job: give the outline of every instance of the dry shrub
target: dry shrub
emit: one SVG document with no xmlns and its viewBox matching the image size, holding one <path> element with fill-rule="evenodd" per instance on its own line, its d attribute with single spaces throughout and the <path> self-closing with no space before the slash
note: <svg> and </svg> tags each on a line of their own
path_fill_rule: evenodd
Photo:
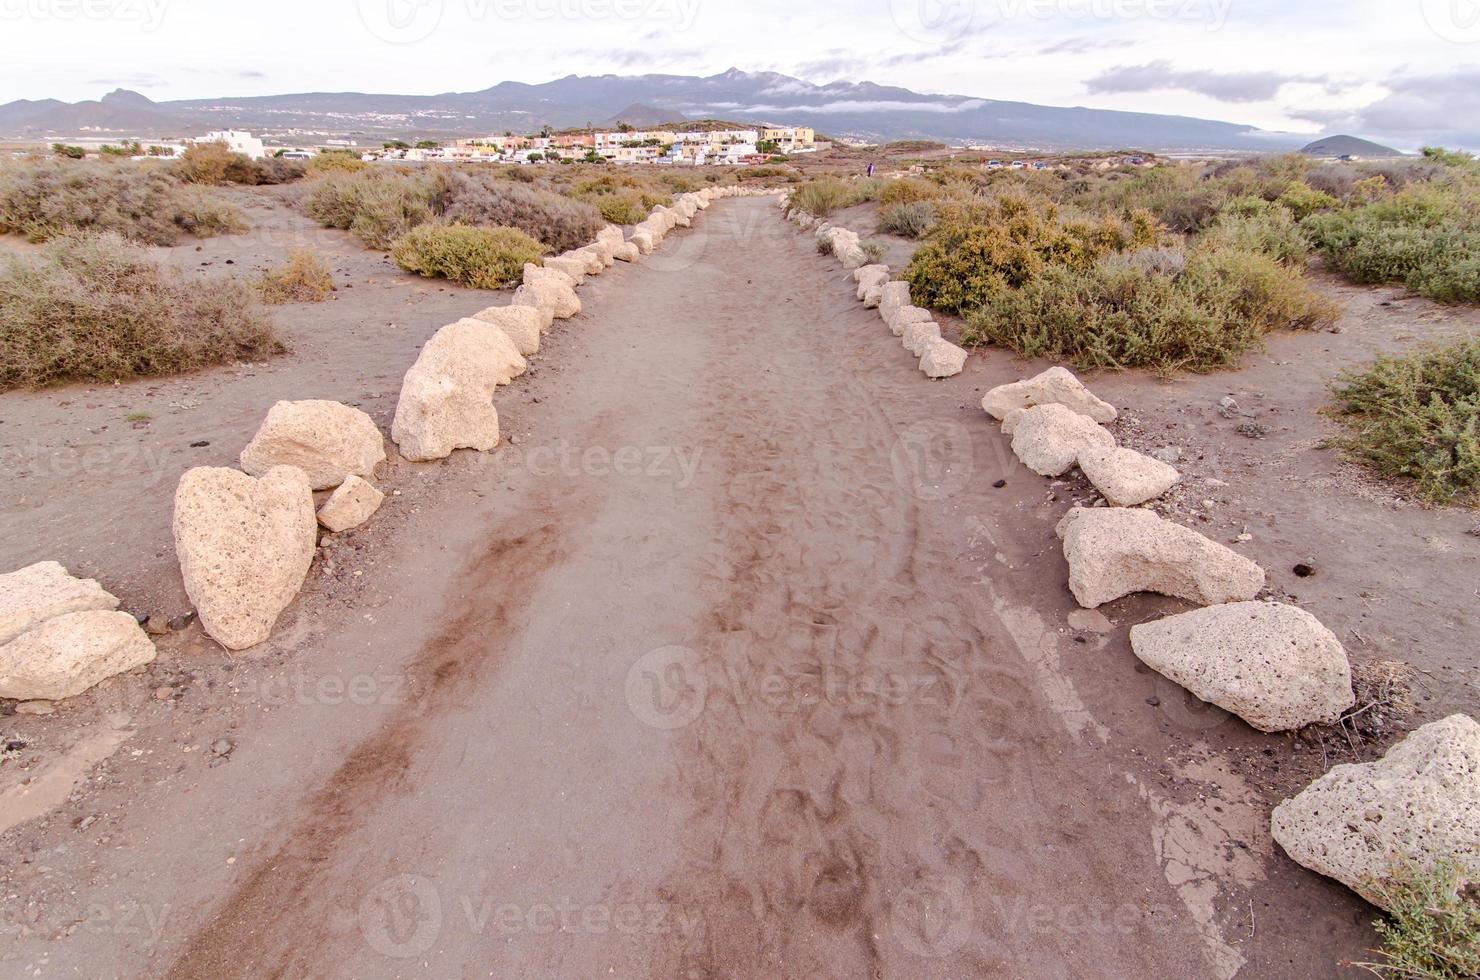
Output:
<svg viewBox="0 0 1480 980">
<path fill-rule="evenodd" d="M 339 173 L 356 173 L 370 166 L 357 155 L 349 151 L 325 150 L 312 157 L 306 164 L 306 173 L 311 176 L 321 176 Z"/>
<path fill-rule="evenodd" d="M 266 271 L 253 282 L 264 302 L 275 305 L 293 302 L 323 302 L 334 290 L 333 278 L 327 266 L 317 253 L 309 249 L 296 249 L 290 253 L 289 260 L 284 266 Z"/>
<path fill-rule="evenodd" d="M 395 243 L 392 256 L 403 269 L 428 277 L 440 277 L 475 288 L 494 289 L 519 281 L 525 263 L 537 262 L 545 251 L 539 242 L 516 228 L 489 228 L 458 225 L 424 224 L 411 230 Z"/>
<path fill-rule="evenodd" d="M 1371 883 L 1388 913 L 1373 924 L 1382 941 L 1381 962 L 1356 963 L 1384 980 L 1472 980 L 1480 975 L 1480 886 L 1475 879 L 1480 870 L 1452 855 L 1445 855 L 1426 868 L 1399 861 L 1384 880 Z"/>
<path fill-rule="evenodd" d="M 330 175 L 315 184 L 306 201 L 307 214 L 322 225 L 349 230 L 370 248 L 387 249 L 399 238 L 414 227 L 433 219 L 436 213 L 438 188 L 434 177 L 423 174 L 381 170 L 362 173 Z"/>
<path fill-rule="evenodd" d="M 935 205 L 926 199 L 912 202 L 884 206 L 879 213 L 878 230 L 882 233 L 891 234 L 910 239 L 918 239 L 929 231 L 935 220 Z"/>
<path fill-rule="evenodd" d="M 56 159 L 0 166 L 0 233 L 18 233 L 38 243 L 70 231 L 112 232 L 151 245 L 174 245 L 183 232 L 201 237 L 246 231 L 248 225 L 241 212 L 203 188 L 186 185 L 171 175 L 167 166 L 151 162 L 120 162 L 111 164 Z"/>
<path fill-rule="evenodd" d="M 940 185 L 916 178 L 906 177 L 889 181 L 883 189 L 878 198 L 881 205 L 885 206 L 906 204 L 932 200 L 942 196 L 943 190 Z"/>
<path fill-rule="evenodd" d="M 11 258 L 0 273 L 0 390 L 78 380 L 111 381 L 133 377 L 177 374 L 213 364 L 264 357 L 284 350 L 247 284 L 233 279 L 186 279 L 180 272 L 151 260 L 147 250 L 114 235 L 65 234 L 56 238 L 37 254 Z"/>
<path fill-rule="evenodd" d="M 484 172 L 471 174 L 458 170 L 449 170 L 439 175 L 445 204 L 443 215 L 448 221 L 481 226 L 517 228 L 559 253 L 590 243 L 605 222 L 600 212 L 589 204 L 572 200 L 559 194 L 523 184 L 498 179 L 493 173 Z"/>
</svg>

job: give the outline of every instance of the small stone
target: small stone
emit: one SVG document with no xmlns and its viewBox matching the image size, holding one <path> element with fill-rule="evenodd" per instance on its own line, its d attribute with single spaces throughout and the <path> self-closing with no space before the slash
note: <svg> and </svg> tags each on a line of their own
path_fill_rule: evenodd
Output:
<svg viewBox="0 0 1480 980">
<path fill-rule="evenodd" d="M 38 700 L 33 700 L 20 703 L 16 707 L 16 713 L 21 715 L 42 716 L 53 715 L 57 709 L 52 701 Z"/>
<path fill-rule="evenodd" d="M 1269 427 L 1256 422 L 1244 422 L 1238 426 L 1236 430 L 1239 434 L 1252 439 L 1261 439 L 1268 435 L 1270 431 Z"/>
<path fill-rule="evenodd" d="M 1003 488 L 1007 485 L 1007 481 L 1004 479 L 998 479 L 993 483 L 993 487 L 999 489 Z"/>
<path fill-rule="evenodd" d="M 190 448 L 203 448 L 210 445 L 210 440 L 198 440 L 190 443 Z"/>
<path fill-rule="evenodd" d="M 232 751 L 234 747 L 233 743 L 225 739 L 219 739 L 211 744 L 211 750 L 214 755 L 223 757 L 229 755 Z"/>
<path fill-rule="evenodd" d="M 175 693 L 177 689 L 171 686 L 162 686 L 154 689 L 152 693 L 153 698 L 160 701 L 169 700 Z"/>
<path fill-rule="evenodd" d="M 185 614 L 173 618 L 168 621 L 168 628 L 172 631 L 177 631 L 185 629 L 195 621 L 197 614 L 193 610 Z"/>
<path fill-rule="evenodd" d="M 1166 446 L 1154 450 L 1148 454 L 1159 461 L 1171 464 L 1178 462 L 1181 456 L 1181 451 L 1178 447 L 1170 446 Z"/>
<path fill-rule="evenodd" d="M 1316 574 L 1316 569 L 1313 563 L 1309 562 L 1303 562 L 1294 565 L 1292 570 L 1295 575 L 1302 578 L 1310 577 Z"/>
<path fill-rule="evenodd" d="M 1224 396 L 1218 403 L 1218 410 L 1221 415 L 1226 418 L 1233 418 L 1239 414 L 1239 406 L 1237 401 L 1231 396 Z"/>
<path fill-rule="evenodd" d="M 1161 703 L 1160 698 L 1156 696 L 1152 696 L 1145 699 L 1146 704 L 1153 707 L 1158 707 Z"/>
<path fill-rule="evenodd" d="M 169 622 L 161 615 L 156 614 L 148 616 L 142 625 L 149 635 L 164 635 L 170 632 Z"/>
</svg>

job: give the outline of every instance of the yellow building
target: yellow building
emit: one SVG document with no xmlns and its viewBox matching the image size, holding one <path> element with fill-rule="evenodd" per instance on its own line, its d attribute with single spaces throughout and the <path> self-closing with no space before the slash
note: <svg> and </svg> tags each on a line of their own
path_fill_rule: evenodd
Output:
<svg viewBox="0 0 1480 980">
<path fill-rule="evenodd" d="M 809 127 L 768 127 L 761 130 L 760 137 L 761 141 L 776 142 L 783 151 L 789 151 L 804 147 L 810 147 L 815 141 L 815 131 Z"/>
</svg>

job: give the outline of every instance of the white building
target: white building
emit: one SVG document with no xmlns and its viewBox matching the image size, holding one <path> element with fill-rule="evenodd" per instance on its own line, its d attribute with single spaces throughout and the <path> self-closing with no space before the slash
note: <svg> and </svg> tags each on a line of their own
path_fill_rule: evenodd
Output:
<svg viewBox="0 0 1480 980">
<path fill-rule="evenodd" d="M 209 132 L 205 137 L 195 142 L 205 143 L 218 142 L 224 143 L 233 152 L 245 155 L 252 159 L 261 159 L 267 156 L 263 141 L 252 136 L 250 132 L 230 130 Z"/>
</svg>

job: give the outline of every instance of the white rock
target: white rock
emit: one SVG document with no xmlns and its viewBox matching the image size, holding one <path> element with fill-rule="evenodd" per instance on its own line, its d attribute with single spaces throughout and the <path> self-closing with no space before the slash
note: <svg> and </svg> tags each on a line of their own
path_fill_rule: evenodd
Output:
<svg viewBox="0 0 1480 980">
<path fill-rule="evenodd" d="M 614 246 L 599 238 L 578 251 L 595 255 L 600 262 L 603 270 L 615 263 Z"/>
<path fill-rule="evenodd" d="M 312 493 L 307 477 L 297 467 L 275 467 L 258 479 L 235 470 L 213 467 L 193 467 L 183 475 L 176 491 L 173 527 L 174 540 L 186 591 L 195 606 L 204 630 L 229 650 L 248 648 L 267 639 L 279 614 L 292 601 L 308 573 L 316 546 L 316 523 Z"/>
<path fill-rule="evenodd" d="M 608 224 L 598 231 L 596 240 L 605 242 L 614 249 L 623 244 L 624 244 L 624 235 L 621 227 L 614 224 Z"/>
<path fill-rule="evenodd" d="M 507 335 L 521 356 L 528 357 L 538 352 L 540 344 L 540 336 L 545 328 L 545 316 L 537 307 L 521 306 L 488 307 L 474 315 L 475 319 L 494 325 Z"/>
<path fill-rule="evenodd" d="M 908 283 L 901 281 L 891 281 L 883 285 L 878 306 L 882 317 L 888 324 L 894 312 L 903 307 L 911 306 L 910 288 Z"/>
<path fill-rule="evenodd" d="M 866 279 L 887 279 L 890 271 L 889 266 L 885 264 L 878 263 L 862 266 L 853 271 L 854 282 L 861 283 Z"/>
<path fill-rule="evenodd" d="M 501 329 L 477 319 L 467 318 L 441 328 L 426 344 L 404 379 L 391 434 L 406 459 L 417 461 L 443 458 L 459 447 L 487 451 L 499 442 L 498 415 L 491 402 L 494 389 L 525 369 L 524 359 Z"/>
<path fill-rule="evenodd" d="M 637 244 L 630 242 L 623 242 L 613 247 L 613 255 L 616 260 L 627 262 L 631 262 L 636 261 L 640 254 L 640 250 Z"/>
<path fill-rule="evenodd" d="M 1114 438 L 1109 432 L 1089 418 L 1058 404 L 1047 404 L 1014 413 L 1002 430 L 1012 436 L 1012 450 L 1024 464 L 1041 476 L 1059 476 L 1074 467 L 1082 451 L 1097 448 L 1114 448 Z"/>
<path fill-rule="evenodd" d="M 588 271 L 586 259 L 567 253 L 563 255 L 546 257 L 543 261 L 545 268 L 562 274 L 571 281 L 573 287 L 582 285 Z"/>
<path fill-rule="evenodd" d="M 1054 366 L 1032 378 L 996 387 L 988 391 L 982 401 L 983 408 L 996 419 L 1004 419 L 1010 410 L 1045 404 L 1061 404 L 1100 423 L 1112 421 L 1117 417 L 1116 408 L 1094 396 L 1067 368 Z"/>
<path fill-rule="evenodd" d="M 930 342 L 941 339 L 940 326 L 932 320 L 925 320 L 906 323 L 902 337 L 903 346 L 918 358 L 923 356 Z"/>
<path fill-rule="evenodd" d="M 581 263 L 584 272 L 588 275 L 596 275 L 601 273 L 606 266 L 601 254 L 588 246 L 583 248 L 567 251 L 562 258 Z"/>
<path fill-rule="evenodd" d="M 884 289 L 887 284 L 888 280 L 881 280 L 863 291 L 863 301 L 865 308 L 878 308 L 880 305 Z"/>
<path fill-rule="evenodd" d="M 653 252 L 656 246 L 656 242 L 652 234 L 645 230 L 635 230 L 629 239 L 630 243 L 637 247 L 638 251 L 642 254 L 649 254 Z"/>
<path fill-rule="evenodd" d="M 360 525 L 375 513 L 384 500 L 384 494 L 369 483 L 357 477 L 350 477 L 336 490 L 319 510 L 317 516 L 318 523 L 331 532 L 340 532 Z"/>
<path fill-rule="evenodd" d="M 1140 660 L 1200 698 L 1238 715 L 1255 728 L 1269 732 L 1298 729 L 1312 723 L 1332 723 L 1354 703 L 1348 657 L 1336 636 L 1311 614 L 1297 607 L 1273 602 L 1245 601 L 1211 606 L 1131 627 L 1131 647 Z"/>
<path fill-rule="evenodd" d="M 66 614 L 46 621 L 0 647 L 0 697 L 25 700 L 42 699 L 54 701 L 76 696 L 104 679 L 153 661 L 156 653 L 154 645 L 131 614 L 117 611 L 94 610 Z"/>
<path fill-rule="evenodd" d="M 66 614 L 95 610 L 112 610 L 118 608 L 119 600 L 100 586 L 95 580 L 72 577 L 61 564 L 54 561 L 42 561 L 0 576 L 0 643 L 5 643 L 42 622 Z"/>
<path fill-rule="evenodd" d="M 568 274 L 555 268 L 526 262 L 523 267 L 522 283 L 529 283 L 542 280 L 553 280 L 573 288 L 577 285 L 577 281 Z"/>
<path fill-rule="evenodd" d="M 896 336 L 902 336 L 906 325 L 910 323 L 928 321 L 932 319 L 931 313 L 925 309 L 913 306 L 904 306 L 896 309 L 886 319 L 886 323 L 892 333 Z"/>
<path fill-rule="evenodd" d="M 348 475 L 371 476 L 376 466 L 385 459 L 384 439 L 371 417 L 359 409 L 329 400 L 276 401 L 240 457 L 241 468 L 250 475 L 261 476 L 274 466 L 291 465 L 304 470 L 314 490 L 328 489 L 340 485 Z"/>
<path fill-rule="evenodd" d="M 580 313 L 581 303 L 573 288 L 557 282 L 547 280 L 525 283 L 515 290 L 509 305 L 533 306 L 546 310 L 553 319 L 562 319 L 572 317 Z"/>
<path fill-rule="evenodd" d="M 927 341 L 919 361 L 918 369 L 931 379 L 940 379 L 953 376 L 961 372 L 967 359 L 967 351 L 940 338 L 935 338 Z"/>
<path fill-rule="evenodd" d="M 1174 467 L 1130 449 L 1110 447 L 1080 451 L 1078 464 L 1085 475 L 1111 505 L 1119 507 L 1136 506 L 1161 495 L 1178 481 L 1179 473 Z"/>
<path fill-rule="evenodd" d="M 1143 509 L 1077 507 L 1069 511 L 1056 527 L 1070 571 L 1069 588 L 1081 605 L 1091 609 L 1133 592 L 1154 592 L 1205 605 L 1253 599 L 1264 584 L 1264 572 L 1254 562 L 1192 530 L 1163 519 Z"/>
<path fill-rule="evenodd" d="M 1442 858 L 1456 863 L 1460 887 L 1480 880 L 1480 724 L 1466 715 L 1456 714 L 1420 727 L 1388 750 L 1382 759 L 1373 763 L 1336 765 L 1295 797 L 1276 806 L 1271 820 L 1273 837 L 1296 862 L 1342 882 L 1379 907 L 1384 899 L 1374 884 L 1387 877 L 1399 861 L 1427 872 Z"/>
</svg>

